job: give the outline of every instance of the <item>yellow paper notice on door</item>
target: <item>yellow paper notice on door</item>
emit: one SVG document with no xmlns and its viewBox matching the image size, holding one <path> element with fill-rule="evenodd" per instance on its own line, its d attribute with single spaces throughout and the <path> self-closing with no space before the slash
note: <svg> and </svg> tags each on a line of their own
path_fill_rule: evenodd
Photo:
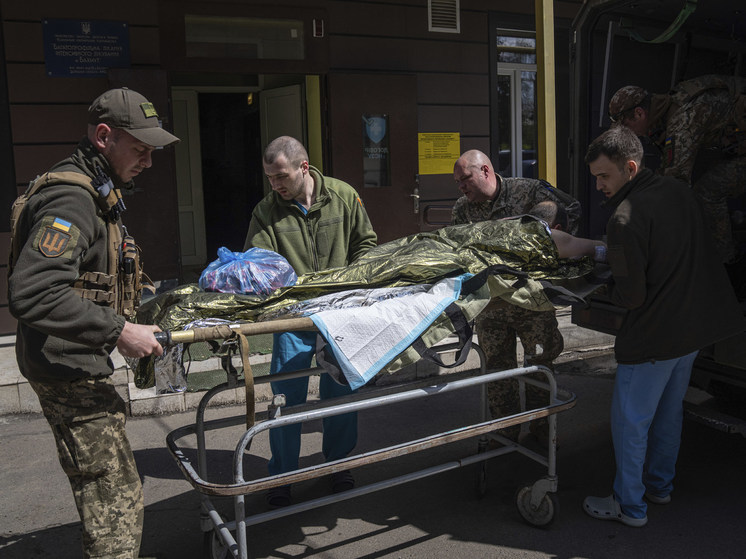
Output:
<svg viewBox="0 0 746 559">
<path fill-rule="evenodd" d="M 460 133 L 418 133 L 418 146 L 419 174 L 423 175 L 430 174 L 452 174 L 454 165 L 460 154 Z"/>
</svg>

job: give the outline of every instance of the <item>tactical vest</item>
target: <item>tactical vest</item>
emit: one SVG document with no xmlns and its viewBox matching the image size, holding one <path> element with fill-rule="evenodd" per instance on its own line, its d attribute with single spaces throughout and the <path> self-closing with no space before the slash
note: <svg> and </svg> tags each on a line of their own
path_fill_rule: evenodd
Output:
<svg viewBox="0 0 746 559">
<path fill-rule="evenodd" d="M 13 204 L 11 212 L 11 247 L 9 261 L 8 275 L 12 274 L 13 269 L 22 247 L 17 232 L 17 225 L 22 212 L 30 197 L 43 188 L 54 185 L 62 184 L 79 186 L 88 192 L 93 198 L 107 226 L 108 238 L 107 251 L 108 257 L 107 273 L 99 272 L 85 272 L 76 279 L 72 287 L 82 298 L 113 308 L 118 313 L 129 319 L 133 318 L 140 303 L 143 288 L 153 290 L 152 281 L 143 273 L 140 249 L 122 224 L 119 214 L 123 207 L 120 190 L 111 188 L 105 197 L 95 188 L 92 179 L 83 174 L 75 172 L 49 172 L 38 177 L 31 182 L 26 192 L 17 198 Z"/>
</svg>

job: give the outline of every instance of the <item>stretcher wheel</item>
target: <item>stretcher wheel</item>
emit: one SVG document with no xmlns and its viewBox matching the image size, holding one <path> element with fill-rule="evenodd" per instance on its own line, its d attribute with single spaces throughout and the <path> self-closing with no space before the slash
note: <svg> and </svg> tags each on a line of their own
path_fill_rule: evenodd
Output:
<svg viewBox="0 0 746 559">
<path fill-rule="evenodd" d="M 228 548 L 225 547 L 218 536 L 215 531 L 205 532 L 203 541 L 204 555 L 207 559 L 226 559 L 232 556 Z"/>
<path fill-rule="evenodd" d="M 517 491 L 516 498 L 516 504 L 519 512 L 525 521 L 533 525 L 542 527 L 547 526 L 553 521 L 558 508 L 558 501 L 556 495 L 552 493 L 545 493 L 536 509 L 531 506 L 531 496 L 532 486 L 525 486 Z"/>
</svg>

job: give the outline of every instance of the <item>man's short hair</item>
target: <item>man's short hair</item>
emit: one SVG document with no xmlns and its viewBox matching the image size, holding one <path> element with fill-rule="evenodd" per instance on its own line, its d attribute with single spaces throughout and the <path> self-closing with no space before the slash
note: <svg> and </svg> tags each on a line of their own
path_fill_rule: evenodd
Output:
<svg viewBox="0 0 746 559">
<path fill-rule="evenodd" d="M 568 227 L 568 218 L 566 210 L 562 206 L 551 200 L 545 200 L 537 204 L 530 209 L 528 214 L 541 219 L 546 222 L 551 229 L 559 227 L 560 230 L 567 231 Z"/>
<path fill-rule="evenodd" d="M 616 126 L 604 132 L 591 142 L 587 150 L 585 157 L 585 163 L 589 164 L 597 160 L 600 156 L 604 155 L 621 169 L 627 161 L 631 160 L 636 162 L 638 166 L 642 166 L 643 151 L 643 147 L 639 139 L 635 133 L 625 126 Z"/>
<path fill-rule="evenodd" d="M 304 161 L 308 161 L 309 157 L 306 149 L 298 140 L 290 136 L 280 136 L 267 145 L 263 158 L 264 162 L 272 165 L 280 154 L 284 155 L 288 161 L 292 166 L 299 166 Z"/>
</svg>

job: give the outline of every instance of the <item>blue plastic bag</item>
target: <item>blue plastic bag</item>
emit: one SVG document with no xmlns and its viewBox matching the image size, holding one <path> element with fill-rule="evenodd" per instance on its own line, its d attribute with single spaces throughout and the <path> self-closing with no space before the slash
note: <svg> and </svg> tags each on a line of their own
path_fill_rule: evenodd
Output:
<svg viewBox="0 0 746 559">
<path fill-rule="evenodd" d="M 259 248 L 252 248 L 245 252 L 233 252 L 221 246 L 218 250 L 218 259 L 209 264 L 199 277 L 199 285 L 203 290 L 227 293 L 246 294 L 252 294 L 266 297 L 278 288 L 292 286 L 297 282 L 297 275 L 285 258 L 275 252 Z"/>
</svg>

